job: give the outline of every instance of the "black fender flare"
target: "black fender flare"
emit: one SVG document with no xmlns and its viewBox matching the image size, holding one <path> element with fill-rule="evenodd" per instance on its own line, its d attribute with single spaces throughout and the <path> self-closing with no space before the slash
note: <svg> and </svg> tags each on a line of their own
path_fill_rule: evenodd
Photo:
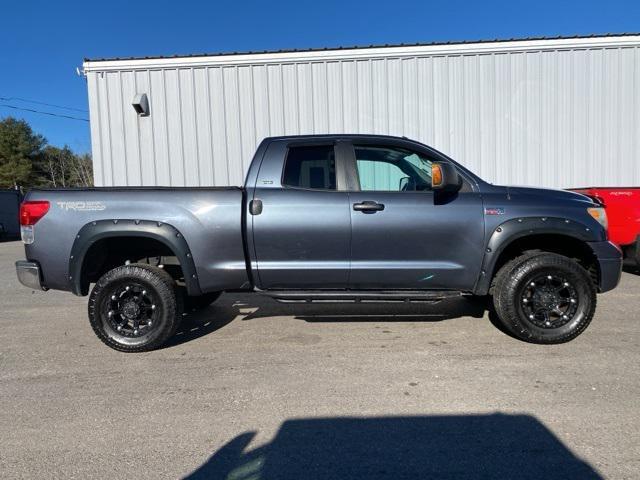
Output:
<svg viewBox="0 0 640 480">
<path fill-rule="evenodd" d="M 568 236 L 586 243 L 606 240 L 605 235 L 601 232 L 590 228 L 579 222 L 569 219 L 553 217 L 521 217 L 506 221 L 494 229 L 487 243 L 479 278 L 474 289 L 474 295 L 486 295 L 489 290 L 498 258 L 507 247 L 515 240 L 532 235 L 551 234 Z"/>
<path fill-rule="evenodd" d="M 82 277 L 82 270 L 86 254 L 97 241 L 107 238 L 116 237 L 144 237 L 156 240 L 164 244 L 175 254 L 179 261 L 185 278 L 186 287 L 189 295 L 201 295 L 201 291 L 194 260 L 186 240 L 179 230 L 167 223 L 147 220 L 135 220 L 108 219 L 86 223 L 77 234 L 72 247 L 69 260 L 69 281 L 71 290 L 75 295 L 82 296 L 88 294 L 88 286 Z"/>
</svg>

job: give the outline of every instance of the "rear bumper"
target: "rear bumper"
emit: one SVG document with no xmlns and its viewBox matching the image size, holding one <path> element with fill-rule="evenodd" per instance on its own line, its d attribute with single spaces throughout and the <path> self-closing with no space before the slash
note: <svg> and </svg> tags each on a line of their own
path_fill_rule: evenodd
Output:
<svg viewBox="0 0 640 480">
<path fill-rule="evenodd" d="M 589 244 L 593 251 L 597 259 L 599 266 L 599 272 L 598 289 L 601 293 L 609 291 L 615 288 L 619 283 L 621 276 L 623 262 L 621 249 L 610 241 L 604 242 L 590 242 Z"/>
<path fill-rule="evenodd" d="M 39 264 L 37 262 L 25 261 L 16 261 L 16 271 L 18 279 L 24 286 L 36 290 L 41 290 L 45 291 L 49 289 L 43 285 L 41 271 Z"/>
</svg>

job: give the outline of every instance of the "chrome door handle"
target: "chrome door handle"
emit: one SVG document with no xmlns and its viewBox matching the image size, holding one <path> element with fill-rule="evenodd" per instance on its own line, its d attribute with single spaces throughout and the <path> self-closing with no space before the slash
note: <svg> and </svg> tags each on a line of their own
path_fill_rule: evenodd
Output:
<svg viewBox="0 0 640 480">
<path fill-rule="evenodd" d="M 361 201 L 363 202 L 353 204 L 353 211 L 359 211 L 365 213 L 376 213 L 377 211 L 381 211 L 385 208 L 384 204 L 381 204 L 374 201 Z"/>
</svg>

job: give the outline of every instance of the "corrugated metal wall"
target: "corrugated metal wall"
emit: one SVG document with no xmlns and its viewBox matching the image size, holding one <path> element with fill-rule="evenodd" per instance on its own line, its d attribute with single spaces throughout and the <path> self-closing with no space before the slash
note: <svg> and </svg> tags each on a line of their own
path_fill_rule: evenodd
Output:
<svg viewBox="0 0 640 480">
<path fill-rule="evenodd" d="M 490 182 L 555 187 L 640 184 L 640 46 L 596 48 L 448 55 L 417 53 L 380 58 L 362 56 L 351 59 L 261 63 L 261 55 L 255 55 L 255 63 L 185 67 L 123 68 L 116 70 L 87 70 L 96 185 L 240 185 L 256 146 L 265 136 L 316 133 L 375 133 L 407 136 L 431 145 L 453 157 Z M 148 93 L 151 116 L 138 117 L 131 105 L 135 93 Z"/>
</svg>

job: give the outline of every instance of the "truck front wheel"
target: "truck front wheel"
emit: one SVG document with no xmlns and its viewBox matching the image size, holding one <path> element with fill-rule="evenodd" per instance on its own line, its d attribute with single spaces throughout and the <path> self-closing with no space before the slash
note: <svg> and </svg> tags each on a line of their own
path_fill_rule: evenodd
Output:
<svg viewBox="0 0 640 480">
<path fill-rule="evenodd" d="M 179 324 L 182 313 L 182 297 L 177 295 L 175 283 L 172 277 L 160 268 L 144 264 L 131 264 L 118 267 L 104 274 L 97 282 L 90 295 L 88 309 L 90 323 L 98 338 L 109 347 L 124 352 L 138 352 L 152 350 L 164 344 L 175 332 Z"/>
<path fill-rule="evenodd" d="M 585 330 L 593 318 L 596 306 L 596 292 L 595 287 L 587 271 L 576 262 L 564 256 L 551 253 L 536 253 L 523 255 L 509 262 L 502 267 L 496 276 L 493 289 L 493 302 L 499 319 L 506 329 L 520 339 L 533 343 L 544 344 L 554 344 L 567 342 L 575 338 Z"/>
</svg>

